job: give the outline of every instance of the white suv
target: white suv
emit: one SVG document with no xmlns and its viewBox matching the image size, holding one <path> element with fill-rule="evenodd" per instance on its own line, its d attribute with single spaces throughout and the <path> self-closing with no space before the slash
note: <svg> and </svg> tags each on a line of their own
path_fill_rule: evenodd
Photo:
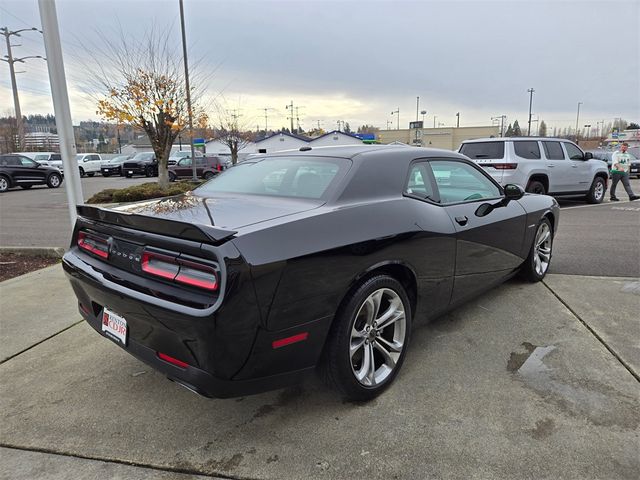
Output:
<svg viewBox="0 0 640 480">
<path fill-rule="evenodd" d="M 489 138 L 469 140 L 462 143 L 459 151 L 484 169 L 493 178 L 503 186 L 510 183 L 522 186 L 527 192 L 562 197 L 584 196 L 591 203 L 601 203 L 604 199 L 608 178 L 607 166 L 600 160 L 594 159 L 591 153 L 584 153 L 574 142 L 557 138 L 510 137 L 506 138 Z"/>
<path fill-rule="evenodd" d="M 93 177 L 96 172 L 100 172 L 102 160 L 100 154 L 90 153 L 81 153 L 76 155 L 76 159 L 79 169 L 80 176 L 83 177 L 86 175 Z M 61 158 L 59 160 L 51 161 L 49 165 L 54 166 L 63 172 L 63 163 Z"/>
</svg>

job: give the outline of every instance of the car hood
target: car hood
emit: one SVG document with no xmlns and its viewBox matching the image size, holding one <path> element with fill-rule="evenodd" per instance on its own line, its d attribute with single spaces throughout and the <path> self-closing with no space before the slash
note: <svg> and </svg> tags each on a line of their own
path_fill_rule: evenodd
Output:
<svg viewBox="0 0 640 480">
<path fill-rule="evenodd" d="M 296 199 L 255 195 L 219 194 L 212 196 L 202 196 L 189 192 L 182 195 L 116 207 L 115 212 L 147 216 L 186 223 L 213 226 L 229 229 L 237 229 L 258 223 L 318 208 L 325 203 L 321 200 Z"/>
</svg>

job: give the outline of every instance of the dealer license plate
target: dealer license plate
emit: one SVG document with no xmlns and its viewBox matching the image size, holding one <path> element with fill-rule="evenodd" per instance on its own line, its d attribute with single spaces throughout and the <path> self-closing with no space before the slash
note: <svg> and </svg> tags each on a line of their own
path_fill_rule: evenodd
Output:
<svg viewBox="0 0 640 480">
<path fill-rule="evenodd" d="M 106 308 L 103 309 L 102 326 L 102 332 L 104 332 L 106 336 L 123 345 L 126 345 L 127 331 L 127 323 L 124 317 Z"/>
</svg>

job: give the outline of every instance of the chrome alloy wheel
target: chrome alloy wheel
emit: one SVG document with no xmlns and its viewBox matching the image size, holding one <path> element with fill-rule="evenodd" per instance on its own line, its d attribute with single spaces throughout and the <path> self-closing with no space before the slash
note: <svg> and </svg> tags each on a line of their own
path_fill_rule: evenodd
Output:
<svg viewBox="0 0 640 480">
<path fill-rule="evenodd" d="M 600 181 L 596 183 L 594 190 L 593 196 L 597 202 L 604 197 L 605 191 L 605 187 L 603 182 L 601 181 Z"/>
<path fill-rule="evenodd" d="M 550 226 L 545 222 L 540 224 L 535 239 L 534 265 L 536 273 L 540 276 L 544 275 L 548 269 L 551 257 L 552 240 Z"/>
<path fill-rule="evenodd" d="M 373 387 L 379 385 L 385 381 L 393 371 L 401 355 L 406 340 L 406 318 L 405 311 L 401 298 L 395 291 L 388 288 L 381 288 L 370 294 L 360 307 L 351 330 L 350 353 L 351 368 L 354 375 L 360 384 L 369 387 Z"/>
<path fill-rule="evenodd" d="M 51 176 L 50 181 L 51 186 L 55 188 L 59 186 L 61 182 L 60 183 L 60 178 L 59 176 L 54 174 L 54 175 Z"/>
<path fill-rule="evenodd" d="M 0 192 L 4 192 L 5 191 L 9 188 L 9 184 L 5 177 L 0 176 Z"/>
</svg>

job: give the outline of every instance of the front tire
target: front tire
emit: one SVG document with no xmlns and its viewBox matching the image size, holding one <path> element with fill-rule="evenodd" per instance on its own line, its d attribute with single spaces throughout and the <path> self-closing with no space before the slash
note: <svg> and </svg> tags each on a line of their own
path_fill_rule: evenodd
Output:
<svg viewBox="0 0 640 480">
<path fill-rule="evenodd" d="M 83 168 L 81 167 L 79 167 L 79 169 L 80 177 L 84 177 L 85 176 L 85 172 Z"/>
<path fill-rule="evenodd" d="M 537 282 L 542 280 L 545 276 L 549 268 L 552 255 L 553 237 L 553 231 L 550 221 L 545 217 L 539 222 L 528 257 L 522 265 L 520 273 L 525 279 L 531 282 Z"/>
<path fill-rule="evenodd" d="M 204 177 L 205 180 L 209 180 L 214 177 L 214 173 L 212 172 L 205 172 L 203 177 Z"/>
<path fill-rule="evenodd" d="M 0 175 L 0 193 L 6 192 L 9 188 L 10 186 L 10 182 L 8 178 L 2 175 Z"/>
<path fill-rule="evenodd" d="M 527 186 L 526 191 L 528 193 L 532 193 L 536 194 L 545 195 L 546 193 L 546 189 L 543 183 L 539 181 L 535 180 L 531 180 Z"/>
<path fill-rule="evenodd" d="M 591 186 L 589 192 L 586 197 L 588 203 L 593 204 L 599 204 L 604 200 L 606 189 L 605 180 L 601 177 L 595 177 Z"/>
<path fill-rule="evenodd" d="M 366 280 L 345 298 L 333 322 L 320 367 L 322 376 L 329 385 L 338 389 L 348 399 L 354 401 L 366 401 L 372 399 L 384 391 L 392 382 L 402 366 L 411 335 L 411 306 L 403 286 L 395 279 L 386 275 L 377 275 Z"/>
<path fill-rule="evenodd" d="M 59 188 L 62 182 L 62 178 L 61 175 L 55 173 L 51 173 L 47 179 L 47 186 L 50 188 Z"/>
<path fill-rule="evenodd" d="M 171 182 L 175 182 L 177 178 L 175 174 L 173 172 L 169 172 L 168 175 L 169 181 Z"/>
<path fill-rule="evenodd" d="M 145 171 L 145 175 L 146 177 L 150 177 L 154 176 L 154 171 L 153 167 L 146 167 Z"/>
</svg>

